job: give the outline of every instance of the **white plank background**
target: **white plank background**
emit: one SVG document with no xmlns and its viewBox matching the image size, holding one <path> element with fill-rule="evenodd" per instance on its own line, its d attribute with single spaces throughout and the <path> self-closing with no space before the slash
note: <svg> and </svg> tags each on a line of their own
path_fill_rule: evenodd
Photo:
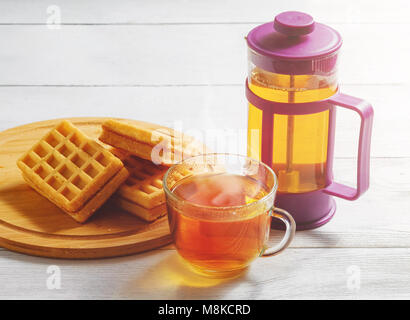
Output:
<svg viewBox="0 0 410 320">
<path fill-rule="evenodd" d="M 285 10 L 299 10 L 311 13 L 317 21 L 327 23 L 341 32 L 344 41 L 339 68 L 340 83 L 344 92 L 372 101 L 375 111 L 375 118 L 372 145 L 371 188 L 362 198 L 353 203 L 337 199 L 338 210 L 334 220 L 319 229 L 298 233 L 290 248 L 279 256 L 257 260 L 246 274 L 234 280 L 205 280 L 185 270 L 172 245 L 147 253 L 122 258 L 86 261 L 70 261 L 31 257 L 0 249 L 0 298 L 109 299 L 117 298 L 132 299 L 152 298 L 171 299 L 197 298 L 284 299 L 314 298 L 337 299 L 410 298 L 410 110 L 408 102 L 410 64 L 408 60 L 410 44 L 407 40 L 410 29 L 410 2 L 403 0 L 383 1 L 359 0 L 232 1 L 142 0 L 98 1 L 1 0 L 0 8 L 0 130 L 38 120 L 76 116 L 106 116 L 134 118 L 168 125 L 181 125 L 185 131 L 201 135 L 207 130 L 223 130 L 224 139 L 208 141 L 216 151 L 245 152 L 246 107 L 243 86 L 246 73 L 246 47 L 244 36 L 255 25 L 272 20 L 275 14 Z M 340 182 L 354 184 L 358 126 L 358 119 L 348 111 L 340 110 L 337 121 L 335 175 Z M 62 273 L 62 289 L 49 291 L 46 286 L 47 268 L 50 264 L 60 266 Z M 61 25 L 59 29 L 49 29 L 47 8 L 54 5 L 61 10 Z M 348 286 L 350 267 L 360 271 L 360 287 L 354 290 Z M 240 133 L 236 141 L 228 140 L 231 133 Z"/>
</svg>

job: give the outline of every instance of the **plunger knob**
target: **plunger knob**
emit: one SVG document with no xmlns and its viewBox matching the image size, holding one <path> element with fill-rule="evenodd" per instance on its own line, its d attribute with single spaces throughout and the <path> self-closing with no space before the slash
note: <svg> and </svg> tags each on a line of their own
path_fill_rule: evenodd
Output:
<svg viewBox="0 0 410 320">
<path fill-rule="evenodd" d="M 274 23 L 274 28 L 276 31 L 288 36 L 298 36 L 305 35 L 310 33 L 314 30 L 315 24 L 313 17 L 305 13 L 296 11 L 289 11 L 278 14 L 275 18 Z"/>
</svg>

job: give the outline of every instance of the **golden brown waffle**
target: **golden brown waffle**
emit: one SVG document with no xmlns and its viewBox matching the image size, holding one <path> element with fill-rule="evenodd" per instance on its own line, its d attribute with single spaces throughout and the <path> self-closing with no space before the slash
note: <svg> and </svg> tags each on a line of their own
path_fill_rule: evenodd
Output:
<svg viewBox="0 0 410 320">
<path fill-rule="evenodd" d="M 113 198 L 113 202 L 119 207 L 126 211 L 135 215 L 148 222 L 152 221 L 166 214 L 165 196 L 162 186 L 162 179 L 167 169 L 166 167 L 158 166 L 147 160 L 139 158 L 124 151 L 119 149 L 112 149 L 111 152 L 121 159 L 130 174 L 127 180 L 120 187 Z"/>
<path fill-rule="evenodd" d="M 94 197 L 111 179 L 117 175 L 124 166 L 120 160 L 96 142 L 89 138 L 68 121 L 62 121 L 38 142 L 17 161 L 17 165 L 22 171 L 24 177 L 30 184 L 34 188 L 66 212 L 71 213 L 78 213 L 90 199 Z"/>
<path fill-rule="evenodd" d="M 102 124 L 103 130 L 99 140 L 114 147 L 122 149 L 141 158 L 152 161 L 157 164 L 169 166 L 183 159 L 206 152 L 204 145 L 195 140 L 194 138 L 171 129 L 156 125 L 138 121 L 116 120 L 108 120 Z"/>
<path fill-rule="evenodd" d="M 60 207 L 60 208 L 78 222 L 83 223 L 92 216 L 92 214 L 104 204 L 127 178 L 129 174 L 125 168 L 122 168 L 116 175 L 109 180 L 105 186 L 100 190 L 90 199 L 85 203 L 83 207 L 76 212 L 71 212 L 67 211 Z M 47 198 L 48 196 L 41 190 L 28 178 L 23 174 L 23 177 L 30 186 L 35 190 L 42 195 Z M 58 206 L 60 204 L 54 203 Z"/>
<path fill-rule="evenodd" d="M 125 166 L 129 172 L 130 175 L 123 185 L 117 191 L 116 195 L 128 200 L 147 209 L 151 209 L 166 202 L 162 184 L 162 179 L 167 169 L 166 167 L 158 166 L 147 160 L 130 155 L 123 160 Z"/>
</svg>

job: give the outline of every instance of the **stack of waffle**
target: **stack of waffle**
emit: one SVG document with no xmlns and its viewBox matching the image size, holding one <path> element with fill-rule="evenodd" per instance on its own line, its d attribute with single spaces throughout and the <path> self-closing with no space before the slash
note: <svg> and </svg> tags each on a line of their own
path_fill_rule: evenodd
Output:
<svg viewBox="0 0 410 320">
<path fill-rule="evenodd" d="M 112 149 L 113 153 L 117 155 L 122 160 L 130 175 L 126 181 L 120 187 L 113 198 L 113 202 L 121 208 L 147 221 L 152 221 L 166 214 L 165 198 L 162 179 L 168 168 L 164 166 L 158 166 L 149 161 L 124 152 L 117 149 Z"/>
<path fill-rule="evenodd" d="M 166 214 L 165 196 L 162 183 L 163 177 L 170 165 L 185 158 L 202 153 L 203 146 L 192 138 L 170 129 L 141 122 L 130 122 L 122 120 L 109 120 L 102 124 L 103 130 L 99 140 L 114 147 L 112 152 L 123 161 L 125 166 L 130 173 L 129 178 L 120 187 L 113 198 L 114 202 L 123 209 L 147 221 L 152 221 Z"/>
<path fill-rule="evenodd" d="M 165 197 L 162 182 L 163 177 L 169 166 L 184 158 L 203 153 L 202 146 L 192 138 L 166 128 L 136 121 L 131 122 L 124 120 L 108 120 L 103 125 L 103 131 L 99 139 L 103 142 L 113 147 L 111 152 L 95 141 L 89 138 L 69 121 L 62 121 L 41 139 L 33 147 L 20 157 L 17 163 L 22 172 L 23 177 L 30 186 L 52 202 L 77 221 L 83 223 L 114 194 L 113 202 L 123 209 L 147 221 L 152 221 L 166 214 Z"/>
</svg>

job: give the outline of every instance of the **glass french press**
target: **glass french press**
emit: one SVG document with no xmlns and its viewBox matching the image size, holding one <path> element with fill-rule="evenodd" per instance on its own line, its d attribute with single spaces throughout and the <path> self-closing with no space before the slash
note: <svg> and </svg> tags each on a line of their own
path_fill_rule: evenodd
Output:
<svg viewBox="0 0 410 320">
<path fill-rule="evenodd" d="M 338 32 L 328 26 L 315 22 L 311 16 L 300 12 L 291 11 L 278 14 L 273 21 L 256 27 L 247 35 L 249 72 L 246 84 L 246 95 L 249 103 L 248 116 L 248 156 L 260 160 L 273 168 L 278 177 L 279 183 L 276 205 L 289 211 L 296 221 L 298 230 L 315 228 L 329 221 L 332 217 L 336 208 L 333 196 L 355 201 L 369 187 L 369 171 L 370 145 L 373 115 L 372 106 L 365 101 L 339 92 L 337 80 L 337 59 L 342 40 Z M 358 152 L 357 187 L 353 188 L 333 181 L 333 161 L 335 129 L 336 106 L 347 108 L 359 114 L 361 121 Z"/>
</svg>

